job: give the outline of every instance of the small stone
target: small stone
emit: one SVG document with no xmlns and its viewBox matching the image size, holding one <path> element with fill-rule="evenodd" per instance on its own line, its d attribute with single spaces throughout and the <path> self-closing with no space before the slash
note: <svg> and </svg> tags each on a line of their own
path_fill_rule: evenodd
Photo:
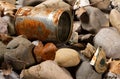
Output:
<svg viewBox="0 0 120 79">
<path fill-rule="evenodd" d="M 60 49 L 59 49 L 56 51 L 55 60 L 60 66 L 66 67 L 70 67 L 78 65 L 80 62 L 80 56 L 78 52 L 73 49 L 67 48 L 62 48 Z"/>
<path fill-rule="evenodd" d="M 44 45 L 46 46 L 43 46 L 42 42 L 38 42 L 40 43 L 34 48 L 34 53 L 37 60 L 39 63 L 41 60 L 45 60 L 43 61 L 48 60 L 54 60 L 56 51 L 57 51 L 57 47 L 52 43 L 48 43 Z"/>
<path fill-rule="evenodd" d="M 78 69 L 76 73 L 76 79 L 102 79 L 102 74 L 98 74 L 89 63 L 88 61 L 84 61 L 86 62 L 82 62 L 82 63 Z"/>
<path fill-rule="evenodd" d="M 119 17 L 120 19 L 120 14 L 116 9 L 112 9 L 114 10 L 111 10 L 110 15 L 110 23 L 111 23 L 113 27 L 117 28 L 120 33 L 120 24 Z"/>
</svg>

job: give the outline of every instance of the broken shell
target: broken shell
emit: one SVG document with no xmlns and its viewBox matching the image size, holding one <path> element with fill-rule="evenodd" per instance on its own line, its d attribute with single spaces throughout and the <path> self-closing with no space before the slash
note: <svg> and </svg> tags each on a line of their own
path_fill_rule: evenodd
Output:
<svg viewBox="0 0 120 79">
<path fill-rule="evenodd" d="M 55 60 L 60 66 L 66 67 L 70 67 L 78 65 L 80 62 L 80 56 L 78 52 L 73 49 L 67 48 L 62 48 L 60 49 L 59 49 L 56 51 Z"/>
<path fill-rule="evenodd" d="M 106 57 L 104 50 L 102 48 L 98 47 L 90 63 L 90 64 L 94 66 L 95 70 L 99 73 L 103 73 L 107 70 Z"/>
</svg>

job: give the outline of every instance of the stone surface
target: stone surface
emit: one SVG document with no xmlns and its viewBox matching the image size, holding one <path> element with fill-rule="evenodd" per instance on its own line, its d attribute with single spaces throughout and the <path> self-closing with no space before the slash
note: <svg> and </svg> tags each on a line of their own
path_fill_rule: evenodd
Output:
<svg viewBox="0 0 120 79">
<path fill-rule="evenodd" d="M 120 35 L 116 28 L 112 27 L 113 28 L 104 28 L 99 31 L 94 38 L 94 43 L 96 47 L 100 46 L 105 50 L 106 54 L 107 57 L 112 58 L 120 58 L 120 43 L 119 38 L 120 40 Z"/>
<path fill-rule="evenodd" d="M 116 9 L 112 9 L 114 10 L 111 10 L 110 15 L 110 23 L 111 23 L 113 27 L 117 28 L 119 31 L 120 33 L 120 24 L 119 17 L 120 19 L 120 14 Z"/>
<path fill-rule="evenodd" d="M 70 67 L 78 65 L 80 62 L 80 56 L 78 52 L 73 49 L 67 48 L 62 48 L 60 49 L 59 49 L 56 51 L 55 60 L 60 66 L 66 67 Z"/>
<path fill-rule="evenodd" d="M 88 63 L 90 62 L 86 61 L 82 63 L 78 69 L 76 73 L 76 79 L 102 79 L 102 75 L 97 73 L 94 69 L 93 71 L 93 67 Z"/>
<path fill-rule="evenodd" d="M 96 34 L 101 28 L 105 27 L 109 27 L 109 20 L 108 20 L 103 12 L 97 8 L 89 6 L 87 6 L 83 8 L 87 11 L 82 14 L 80 15 L 82 16 L 77 17 L 80 19 L 82 26 L 83 29 L 91 33 L 95 33 Z M 79 15 L 79 12 L 76 14 Z M 79 8 L 78 10 L 80 10 Z"/>
<path fill-rule="evenodd" d="M 7 49 L 12 50 L 7 52 L 4 54 L 5 61 L 10 61 L 12 65 L 15 70 L 20 70 L 24 68 L 25 67 L 27 67 L 34 64 L 35 62 L 35 60 L 33 56 L 32 51 L 34 47 L 34 46 L 30 41 L 25 38 L 21 36 L 19 36 L 13 39 L 13 40 L 8 43 L 7 48 Z"/>
<path fill-rule="evenodd" d="M 46 61 L 45 61 L 40 64 L 33 66 L 28 69 L 23 70 L 20 75 L 22 79 L 73 79 L 70 74 L 67 70 L 63 68 L 58 66 L 57 63 L 53 62 L 55 61 L 48 60 Z"/>
</svg>

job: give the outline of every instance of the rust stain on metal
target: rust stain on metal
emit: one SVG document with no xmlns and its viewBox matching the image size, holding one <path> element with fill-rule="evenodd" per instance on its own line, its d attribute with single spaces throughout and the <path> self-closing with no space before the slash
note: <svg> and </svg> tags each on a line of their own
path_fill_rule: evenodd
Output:
<svg viewBox="0 0 120 79">
<path fill-rule="evenodd" d="M 30 19 L 24 19 L 23 21 L 16 24 L 16 30 L 19 35 L 22 35 L 20 34 L 25 35 L 26 35 L 28 39 L 38 39 L 42 41 L 46 40 L 48 36 L 51 32 L 52 31 L 48 30 L 42 22 Z"/>
<path fill-rule="evenodd" d="M 58 23 L 59 18 L 60 14 L 64 11 L 63 10 L 59 10 L 54 14 L 53 19 L 53 23 L 56 24 Z"/>
<path fill-rule="evenodd" d="M 47 9 L 46 10 L 46 14 L 50 14 L 51 13 L 53 9 L 51 8 Z"/>
<path fill-rule="evenodd" d="M 22 8 L 18 9 L 18 12 L 17 10 L 16 15 L 25 16 L 32 14 L 31 13 L 32 8 L 29 8 L 25 7 L 27 8 Z"/>
</svg>

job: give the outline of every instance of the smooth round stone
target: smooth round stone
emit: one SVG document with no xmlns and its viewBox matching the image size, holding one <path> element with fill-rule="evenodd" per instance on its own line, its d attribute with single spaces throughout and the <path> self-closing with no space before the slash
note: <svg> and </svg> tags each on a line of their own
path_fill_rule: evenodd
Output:
<svg viewBox="0 0 120 79">
<path fill-rule="evenodd" d="M 114 28 L 104 28 L 99 31 L 94 38 L 94 44 L 96 47 L 100 46 L 105 50 L 106 54 L 107 57 L 110 58 L 114 58 L 112 59 L 119 58 L 120 58 L 120 35 L 117 29 L 113 27 Z"/>
<path fill-rule="evenodd" d="M 56 51 L 55 60 L 60 66 L 66 67 L 70 67 L 78 65 L 80 62 L 80 56 L 78 52 L 76 50 L 68 48 L 62 48 Z"/>
</svg>

